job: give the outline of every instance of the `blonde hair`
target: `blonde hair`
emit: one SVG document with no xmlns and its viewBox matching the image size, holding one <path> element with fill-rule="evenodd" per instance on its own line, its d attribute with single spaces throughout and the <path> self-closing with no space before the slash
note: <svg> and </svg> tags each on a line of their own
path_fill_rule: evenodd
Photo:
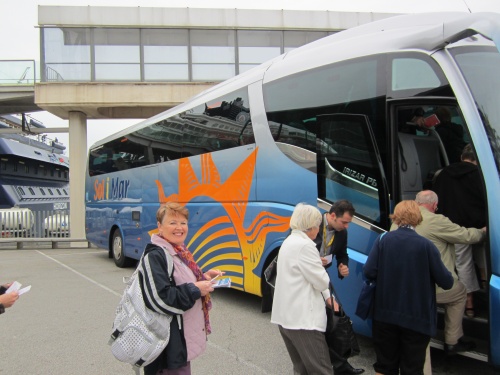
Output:
<svg viewBox="0 0 500 375">
<path fill-rule="evenodd" d="M 295 208 L 292 214 L 290 221 L 290 228 L 298 230 L 305 232 L 313 227 L 317 227 L 321 224 L 322 216 L 320 212 L 316 207 L 303 203 L 299 203 Z"/>
<path fill-rule="evenodd" d="M 423 219 L 418 205 L 416 201 L 410 200 L 404 200 L 397 204 L 394 210 L 394 212 L 390 217 L 396 225 L 400 226 L 403 225 L 410 225 L 414 227 L 421 223 Z"/>
<path fill-rule="evenodd" d="M 174 216 L 179 215 L 184 216 L 187 220 L 189 217 L 189 213 L 188 209 L 184 206 L 176 202 L 168 202 L 158 208 L 156 215 L 157 222 L 162 223 L 163 220 L 165 216 Z"/>
</svg>

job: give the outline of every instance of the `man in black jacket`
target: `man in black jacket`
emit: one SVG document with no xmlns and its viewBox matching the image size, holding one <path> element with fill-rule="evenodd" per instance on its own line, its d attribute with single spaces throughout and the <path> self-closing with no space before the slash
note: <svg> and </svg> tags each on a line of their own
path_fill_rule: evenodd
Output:
<svg viewBox="0 0 500 375">
<path fill-rule="evenodd" d="M 342 279 L 349 275 L 347 248 L 347 229 L 355 212 L 353 205 L 348 200 L 339 200 L 332 205 L 328 213 L 324 213 L 317 237 L 314 241 L 320 254 L 323 266 L 328 267 L 332 265 L 333 256 L 335 256 L 337 264 L 338 276 Z M 363 373 L 364 369 L 355 368 L 344 358 L 329 348 L 331 362 L 334 368 L 334 375 L 350 375 Z M 332 255 L 332 260 L 328 260 L 324 257 Z"/>
<path fill-rule="evenodd" d="M 433 188 L 439 199 L 439 212 L 446 216 L 453 222 L 464 227 L 482 229 L 486 224 L 486 204 L 483 184 L 475 154 L 470 143 L 463 150 L 461 157 L 461 162 L 451 164 L 443 169 L 436 177 Z M 473 253 L 478 259 L 479 267 L 482 273 L 481 279 L 485 280 L 484 248 L 481 243 L 476 245 L 460 244 L 455 245 L 457 273 L 460 281 L 464 284 L 467 290 L 467 300 L 465 313 L 469 317 L 474 317 L 473 292 L 478 291 L 480 288 L 476 274 Z"/>
<path fill-rule="evenodd" d="M 324 214 L 318 235 L 315 240 L 316 246 L 320 252 L 320 256 L 325 267 L 329 267 L 333 261 L 328 261 L 325 257 L 331 255 L 336 257 L 338 273 L 340 279 L 349 275 L 347 248 L 347 229 L 354 215 L 355 210 L 351 202 L 344 200 L 339 200 L 332 205 L 328 213 Z"/>
</svg>

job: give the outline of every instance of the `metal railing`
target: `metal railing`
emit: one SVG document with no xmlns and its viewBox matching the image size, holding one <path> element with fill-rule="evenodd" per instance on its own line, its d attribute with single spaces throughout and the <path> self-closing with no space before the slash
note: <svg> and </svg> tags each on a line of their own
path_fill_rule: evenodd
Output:
<svg viewBox="0 0 500 375">
<path fill-rule="evenodd" d="M 64 81 L 63 77 L 54 69 L 48 66 L 47 65 L 45 72 L 46 81 L 48 82 L 59 81 Z"/>
</svg>

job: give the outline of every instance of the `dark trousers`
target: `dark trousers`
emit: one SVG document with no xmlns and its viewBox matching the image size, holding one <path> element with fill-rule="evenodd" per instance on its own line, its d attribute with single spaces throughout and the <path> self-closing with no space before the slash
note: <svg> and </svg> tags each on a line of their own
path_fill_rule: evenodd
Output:
<svg viewBox="0 0 500 375">
<path fill-rule="evenodd" d="M 293 364 L 294 375 L 332 375 L 332 366 L 330 360 L 328 348 L 325 338 L 324 333 L 316 330 L 290 330 L 279 326 L 279 330 L 283 339 Z"/>
<path fill-rule="evenodd" d="M 424 366 L 427 346 L 430 341 L 430 336 L 405 328 L 392 324 L 385 323 L 373 320 L 373 339 L 377 360 L 374 366 L 375 371 L 387 375 L 398 375 L 400 370 L 402 375 L 422 375 Z"/>
</svg>

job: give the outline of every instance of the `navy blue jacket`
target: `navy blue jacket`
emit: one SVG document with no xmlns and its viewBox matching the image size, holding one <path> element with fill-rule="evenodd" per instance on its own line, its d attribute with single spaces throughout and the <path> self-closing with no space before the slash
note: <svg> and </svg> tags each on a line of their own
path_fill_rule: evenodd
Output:
<svg viewBox="0 0 500 375">
<path fill-rule="evenodd" d="M 366 277 L 371 280 L 376 280 L 376 291 L 374 315 L 373 319 L 385 323 L 393 324 L 431 336 L 435 336 L 437 320 L 436 299 L 436 284 L 446 290 L 450 289 L 453 285 L 454 280 L 451 274 L 446 268 L 441 260 L 440 253 L 433 243 L 409 228 L 399 228 L 378 238 L 374 244 L 363 270 Z"/>
</svg>

